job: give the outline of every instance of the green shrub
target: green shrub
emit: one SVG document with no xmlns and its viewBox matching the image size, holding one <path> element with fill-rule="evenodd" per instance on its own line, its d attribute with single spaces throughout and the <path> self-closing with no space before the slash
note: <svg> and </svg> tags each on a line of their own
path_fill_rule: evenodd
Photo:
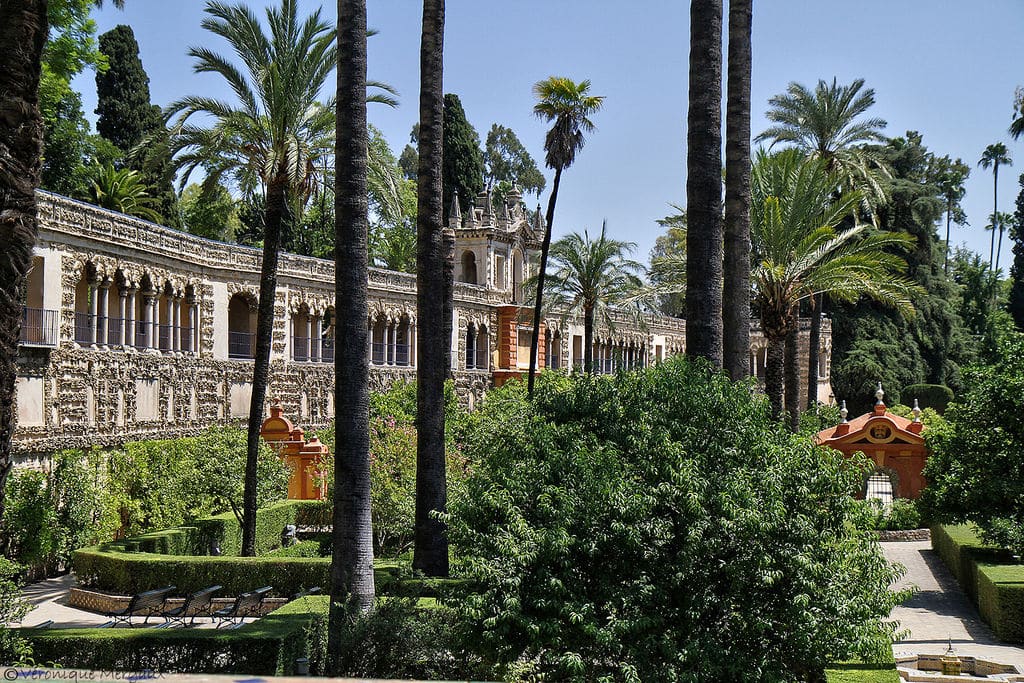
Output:
<svg viewBox="0 0 1024 683">
<path fill-rule="evenodd" d="M 83 629 L 23 630 L 22 634 L 30 638 L 35 661 L 40 664 L 55 664 L 65 668 L 98 670 L 249 674 L 254 675 L 294 675 L 295 658 L 304 657 L 310 659 L 311 673 L 322 673 L 326 639 L 327 598 L 312 596 L 295 601 L 254 622 L 232 631 L 205 629 Z"/>
<path fill-rule="evenodd" d="M 972 368 L 965 375 L 966 390 L 957 402 L 950 405 L 944 416 L 949 425 L 927 429 L 925 436 L 930 452 L 923 473 L 929 483 L 922 493 L 921 499 L 930 518 L 943 523 L 973 523 L 980 530 L 983 540 L 993 545 L 1009 548 L 1017 555 L 1024 554 L 1024 460 L 1024 422 L 1021 418 L 1021 398 L 1024 394 L 1024 335 L 1015 334 L 1000 340 L 998 357 L 993 365 Z"/>
<path fill-rule="evenodd" d="M 4 624 L 20 621 L 28 612 L 31 606 L 23 599 L 20 588 L 21 570 L 16 564 L 4 557 L 0 557 L 0 666 L 10 666 L 25 659 L 29 655 L 30 651 L 27 641 L 19 635 L 16 630 L 5 627 Z"/>
<path fill-rule="evenodd" d="M 917 505 L 914 500 L 902 498 L 898 498 L 893 501 L 885 512 L 883 524 L 886 530 L 904 530 L 921 528 L 921 515 Z"/>
<path fill-rule="evenodd" d="M 470 642 L 486 661 L 496 662 L 498 676 L 563 680 L 695 680 L 736 680 L 785 680 L 822 674 L 826 662 L 853 656 L 890 657 L 892 627 L 881 624 L 897 599 L 887 588 L 898 573 L 883 558 L 872 535 L 851 525 L 852 493 L 862 480 L 864 461 L 846 459 L 786 433 L 771 417 L 765 400 L 703 365 L 679 357 L 640 372 L 601 377 L 543 374 L 532 402 L 516 384 L 489 393 L 466 451 L 474 466 L 463 494 L 453 499 L 447 519 L 452 543 L 477 587 L 446 601 L 470 627 Z"/>
<path fill-rule="evenodd" d="M 954 400 L 954 393 L 948 386 L 932 384 L 914 384 L 904 387 L 900 393 L 900 399 L 902 403 L 912 406 L 915 399 L 917 399 L 920 407 L 934 409 L 938 414 L 943 414 L 948 404 Z"/>
</svg>

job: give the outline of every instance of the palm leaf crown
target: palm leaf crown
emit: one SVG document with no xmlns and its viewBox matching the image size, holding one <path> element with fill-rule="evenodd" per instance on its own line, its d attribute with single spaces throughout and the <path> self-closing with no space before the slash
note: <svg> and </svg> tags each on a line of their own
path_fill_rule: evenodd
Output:
<svg viewBox="0 0 1024 683">
<path fill-rule="evenodd" d="M 802 300 L 821 294 L 842 301 L 854 301 L 865 295 L 908 314 L 913 312 L 911 297 L 919 289 L 900 274 L 907 265 L 898 253 L 913 245 L 913 237 L 904 234 L 877 230 L 856 221 L 856 209 L 862 198 L 860 191 L 847 191 L 836 196 L 836 171 L 829 172 L 823 159 L 805 159 L 796 148 L 772 154 L 759 150 L 753 166 L 751 226 L 753 253 L 752 280 L 765 329 L 782 323 Z M 854 217 L 855 224 L 852 228 L 836 229 L 849 217 Z"/>
<path fill-rule="evenodd" d="M 553 169 L 563 169 L 572 165 L 576 155 L 582 148 L 585 142 L 584 133 L 591 133 L 595 128 L 590 116 L 600 110 L 604 97 L 589 95 L 591 83 L 588 79 L 577 83 L 570 78 L 553 76 L 534 84 L 533 92 L 538 101 L 534 106 L 534 113 L 537 117 L 554 123 L 545 138 L 546 165 Z"/>
</svg>

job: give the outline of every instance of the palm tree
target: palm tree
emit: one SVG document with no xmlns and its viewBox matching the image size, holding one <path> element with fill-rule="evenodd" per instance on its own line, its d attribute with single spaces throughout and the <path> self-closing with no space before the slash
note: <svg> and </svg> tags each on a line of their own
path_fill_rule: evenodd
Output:
<svg viewBox="0 0 1024 683">
<path fill-rule="evenodd" d="M 37 101 L 43 54 L 49 27 L 47 9 L 57 0 L 4 0 L 0 5 L 0 45 L 4 45 L 5 57 L 0 62 L 0 202 L 0 253 L 5 255 L 0 261 L 0 524 L 3 518 L 6 480 L 12 465 L 11 447 L 15 424 L 14 402 L 18 349 L 24 299 L 24 285 L 30 268 L 38 231 L 35 191 L 40 184 L 43 122 Z M 122 0 L 114 0 L 114 6 L 122 7 Z"/>
<path fill-rule="evenodd" d="M 1009 131 L 1015 140 L 1019 139 L 1024 132 L 1024 88 L 1017 87 L 1014 96 L 1014 117 L 1010 126 Z"/>
<path fill-rule="evenodd" d="M 941 195 L 946 203 L 946 222 L 944 268 L 944 274 L 948 276 L 949 272 L 950 230 L 951 222 L 955 222 L 959 225 L 967 225 L 966 215 L 962 208 L 960 203 L 966 192 L 965 184 L 970 172 L 970 167 L 960 159 L 952 162 L 947 156 L 937 160 L 938 166 L 936 176 Z"/>
<path fill-rule="evenodd" d="M 985 230 L 990 230 L 994 233 L 998 228 L 999 236 L 997 242 L 994 264 L 991 271 L 994 278 L 998 276 L 1001 253 L 1001 246 L 1004 230 L 1008 229 L 1012 232 L 1016 222 L 1014 214 L 1002 212 L 998 212 L 989 216 L 989 224 L 985 226 Z"/>
<path fill-rule="evenodd" d="M 750 104 L 752 0 L 730 0 L 729 7 L 728 79 L 727 101 L 723 285 L 723 365 L 734 381 L 749 376 L 750 288 Z"/>
<path fill-rule="evenodd" d="M 332 540 L 330 627 L 328 638 L 329 673 L 339 676 L 338 665 L 341 657 L 343 623 L 348 605 L 364 612 L 372 609 L 375 597 L 369 463 L 369 359 L 367 354 L 368 284 L 368 234 L 366 88 L 366 0 L 338 0 L 338 36 L 335 174 L 335 282 L 336 336 L 346 342 L 337 346 L 335 361 L 336 431 L 335 476 Z"/>
<path fill-rule="evenodd" d="M 908 313 L 913 311 L 910 296 L 918 289 L 900 274 L 907 264 L 893 252 L 913 243 L 909 235 L 889 232 L 869 232 L 869 227 L 854 220 L 853 227 L 839 228 L 850 216 L 855 215 L 863 197 L 859 190 L 834 194 L 840 179 L 821 159 L 805 159 L 798 150 L 793 149 L 770 155 L 760 151 L 753 166 L 751 229 L 753 249 L 752 283 L 763 332 L 768 341 L 766 388 L 774 416 L 782 416 L 786 338 L 796 323 L 796 316 L 800 302 L 822 294 L 841 301 L 855 301 L 863 294 Z M 798 426 L 799 406 L 792 400 L 788 406 L 792 428 Z M 789 368 L 791 386 L 797 385 L 797 368 Z"/>
<path fill-rule="evenodd" d="M 859 190 L 863 198 L 862 207 L 875 221 L 878 207 L 888 200 L 884 182 L 891 175 L 885 163 L 874 153 L 864 147 L 865 143 L 882 142 L 886 139 L 882 132 L 887 123 L 879 118 L 862 118 L 875 102 L 874 89 L 863 90 L 864 79 L 856 79 L 849 85 L 839 86 L 835 77 L 831 84 L 820 79 L 813 91 L 798 83 L 790 83 L 785 93 L 770 98 L 767 118 L 776 123 L 755 138 L 757 142 L 770 141 L 770 148 L 779 143 L 796 148 L 809 157 L 824 160 L 827 171 L 838 176 L 836 192 Z M 807 385 L 807 407 L 811 408 L 817 402 L 818 366 L 822 310 L 825 303 L 824 297 L 810 300 L 812 310 Z"/>
<path fill-rule="evenodd" d="M 423 8 L 420 61 L 421 80 L 417 185 L 418 189 L 416 250 L 417 276 L 418 357 L 417 364 L 417 463 L 415 529 L 413 567 L 430 576 L 447 576 L 449 571 L 448 544 L 444 526 L 436 514 L 445 512 L 447 499 L 446 478 L 444 385 L 448 373 L 450 337 L 445 319 L 451 294 L 446 281 L 447 250 L 443 233 L 443 169 L 442 165 L 444 104 L 443 77 L 444 0 L 424 0 Z"/>
<path fill-rule="evenodd" d="M 88 189 L 83 199 L 100 207 L 139 217 L 154 222 L 159 222 L 162 218 L 158 210 L 158 200 L 148 195 L 148 188 L 137 171 L 128 168 L 118 169 L 108 164 L 103 166 L 96 166 L 92 171 Z"/>
<path fill-rule="evenodd" d="M 532 397 L 538 356 L 540 325 L 547 265 L 555 208 L 562 172 L 572 165 L 585 143 L 584 133 L 591 133 L 595 127 L 590 117 L 601 109 L 604 96 L 589 95 L 591 83 L 588 79 L 577 83 L 568 78 L 552 76 L 535 84 L 533 90 L 537 101 L 534 107 L 534 115 L 554 124 L 545 136 L 545 164 L 555 172 L 546 212 L 546 223 L 536 284 L 536 289 L 528 382 L 528 394 Z"/>
<path fill-rule="evenodd" d="M 175 166 L 185 170 L 183 183 L 194 169 L 202 165 L 211 183 L 229 174 L 244 191 L 260 190 L 265 195 L 264 232 L 251 404 L 248 422 L 248 453 L 243 511 L 242 555 L 255 555 L 256 463 L 269 374 L 278 260 L 283 221 L 288 218 L 290 200 L 311 191 L 318 158 L 329 152 L 334 124 L 334 109 L 316 100 L 337 62 L 333 26 L 316 12 L 300 21 L 297 12 L 297 0 L 282 0 L 282 7 L 265 10 L 271 35 L 266 35 L 256 14 L 243 4 L 230 5 L 210 0 L 201 26 L 226 40 L 243 62 L 240 66 L 205 47 L 192 47 L 188 53 L 197 60 L 194 71 L 217 73 L 228 83 L 238 101 L 237 106 L 208 97 L 190 96 L 169 105 L 167 116 L 180 115 L 171 132 Z M 195 114 L 211 116 L 213 125 L 205 128 L 188 122 Z"/>
<path fill-rule="evenodd" d="M 992 168 L 994 180 L 994 197 L 993 214 L 998 220 L 998 172 L 1000 165 L 1012 166 L 1012 160 L 1005 145 L 1001 142 L 991 144 L 985 149 L 978 163 L 984 169 Z M 995 232 L 993 228 L 990 249 L 989 271 L 994 275 L 995 267 L 994 255 L 995 249 Z"/>
<path fill-rule="evenodd" d="M 582 315 L 584 322 L 584 367 L 587 372 L 593 372 L 593 338 L 595 321 L 599 316 L 611 328 L 610 308 L 631 298 L 642 283 L 637 274 L 643 271 L 643 266 L 627 257 L 636 247 L 635 243 L 609 239 L 606 234 L 606 226 L 604 222 L 599 237 L 592 240 L 586 230 L 582 235 L 574 232 L 562 238 L 552 245 L 550 254 L 554 268 L 551 274 L 549 304 L 552 309 L 561 309 L 567 315 Z M 539 279 L 539 274 L 526 282 L 529 288 L 535 287 Z"/>
<path fill-rule="evenodd" d="M 715 366 L 722 367 L 722 288 L 723 266 L 722 188 L 721 165 L 722 23 L 723 9 L 722 0 L 693 0 L 690 5 L 689 104 L 687 120 L 687 169 L 686 192 L 688 233 L 687 248 L 686 325 L 686 355 L 707 358 Z"/>
</svg>

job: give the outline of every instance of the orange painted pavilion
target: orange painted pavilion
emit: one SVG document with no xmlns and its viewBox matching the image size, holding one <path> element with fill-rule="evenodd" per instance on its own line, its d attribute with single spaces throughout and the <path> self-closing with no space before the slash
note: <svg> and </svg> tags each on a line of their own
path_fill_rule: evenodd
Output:
<svg viewBox="0 0 1024 683">
<path fill-rule="evenodd" d="M 816 436 L 815 443 L 838 450 L 848 457 L 857 452 L 862 452 L 874 462 L 876 471 L 889 475 L 895 497 L 917 499 L 926 483 L 922 473 L 927 456 L 927 451 L 922 434 L 924 427 L 920 420 L 920 409 L 915 399 L 913 421 L 889 412 L 883 400 L 884 394 L 880 382 L 876 394 L 877 401 L 873 410 L 852 420 L 847 420 L 847 412 L 844 400 L 841 412 L 842 420 L 837 426 L 820 431 Z"/>
<path fill-rule="evenodd" d="M 283 414 L 283 407 L 278 402 L 270 407 L 271 416 L 263 422 L 260 433 L 262 438 L 286 463 L 292 471 L 288 489 L 288 499 L 321 500 L 326 497 L 326 480 L 321 471 L 324 466 L 324 457 L 329 454 L 329 448 L 315 437 L 307 441 L 301 428 L 294 426 Z"/>
</svg>

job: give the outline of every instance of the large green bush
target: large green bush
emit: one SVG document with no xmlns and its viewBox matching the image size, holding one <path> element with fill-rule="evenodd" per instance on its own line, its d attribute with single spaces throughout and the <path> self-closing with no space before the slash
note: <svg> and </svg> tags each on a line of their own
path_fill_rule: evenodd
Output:
<svg viewBox="0 0 1024 683">
<path fill-rule="evenodd" d="M 929 384 L 914 384 L 904 387 L 900 393 L 901 401 L 908 405 L 913 405 L 914 400 L 917 399 L 920 407 L 933 409 L 940 414 L 944 413 L 946 407 L 954 400 L 954 393 L 950 388 L 943 385 Z"/>
<path fill-rule="evenodd" d="M 490 393 L 467 452 L 475 467 L 447 517 L 453 544 L 479 588 L 450 603 L 471 627 L 470 640 L 501 677 L 545 676 L 552 680 L 695 681 L 720 680 L 773 681 L 817 679 L 829 661 L 887 655 L 894 626 L 882 624 L 897 599 L 887 588 L 898 572 L 886 563 L 872 537 L 847 521 L 864 466 L 785 433 L 770 417 L 767 404 L 743 385 L 680 357 L 646 370 L 612 377 L 544 375 L 532 403 L 517 384 Z"/>
<path fill-rule="evenodd" d="M 925 434 L 930 453 L 923 472 L 930 485 L 922 492 L 922 501 L 936 521 L 976 524 L 987 542 L 1011 549 L 1018 555 L 1024 553 L 1024 448 L 1024 411 L 1021 399 L 1024 394 L 1024 335 L 1010 334 L 999 341 L 997 357 L 992 365 L 971 368 L 966 374 L 966 390 L 956 403 L 950 405 L 945 414 L 948 425 L 930 428 Z"/>
</svg>

